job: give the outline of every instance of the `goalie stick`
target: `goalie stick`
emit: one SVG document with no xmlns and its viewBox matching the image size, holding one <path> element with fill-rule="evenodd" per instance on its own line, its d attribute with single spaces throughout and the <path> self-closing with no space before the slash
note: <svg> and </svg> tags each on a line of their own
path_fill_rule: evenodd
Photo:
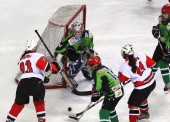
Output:
<svg viewBox="0 0 170 122">
<path fill-rule="evenodd" d="M 60 64 L 57 62 L 59 64 L 61 71 L 62 72 L 60 72 L 62 76 L 68 85 L 71 89 L 73 94 L 81 96 L 91 95 L 92 93 L 92 91 L 77 91 L 74 86 L 70 81 L 68 77 L 67 77 L 65 73 L 61 68 Z M 43 44 L 50 55 L 53 60 L 55 61 L 54 57 L 45 43 L 39 34 L 37 30 L 35 30 L 35 32 L 38 36 L 40 40 Z"/>
<path fill-rule="evenodd" d="M 102 98 L 93 104 L 92 103 L 92 102 L 89 103 L 85 110 L 82 111 L 78 113 L 73 113 L 69 112 L 68 115 L 70 119 L 75 119 L 73 120 L 79 121 L 81 118 L 85 113 L 86 112 L 93 107 L 105 99 L 103 98 Z"/>
</svg>

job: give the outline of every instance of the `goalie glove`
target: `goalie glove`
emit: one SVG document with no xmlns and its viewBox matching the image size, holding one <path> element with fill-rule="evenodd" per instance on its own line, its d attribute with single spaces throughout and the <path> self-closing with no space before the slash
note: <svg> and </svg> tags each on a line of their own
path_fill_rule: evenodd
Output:
<svg viewBox="0 0 170 122">
<path fill-rule="evenodd" d="M 152 34 L 154 37 L 155 38 L 159 38 L 160 34 L 160 31 L 158 27 L 157 26 L 153 26 L 152 30 Z"/>
</svg>

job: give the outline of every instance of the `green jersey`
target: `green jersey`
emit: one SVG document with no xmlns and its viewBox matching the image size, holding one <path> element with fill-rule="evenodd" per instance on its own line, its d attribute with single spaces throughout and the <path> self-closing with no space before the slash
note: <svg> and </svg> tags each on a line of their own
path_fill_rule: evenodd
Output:
<svg viewBox="0 0 170 122">
<path fill-rule="evenodd" d="M 92 72 L 92 77 L 94 80 L 93 89 L 96 91 L 100 91 L 105 95 L 103 96 L 108 96 L 113 97 L 111 96 L 115 97 L 113 96 L 117 97 L 121 96 L 123 94 L 121 89 L 121 85 L 119 80 L 117 76 L 112 72 L 112 70 L 104 66 L 99 66 L 98 68 L 93 71 Z"/>
<path fill-rule="evenodd" d="M 76 37 L 72 34 L 74 33 L 69 34 L 67 37 L 63 38 L 61 42 L 58 46 L 55 51 L 55 53 L 65 54 L 67 51 L 67 54 L 72 53 L 74 53 L 74 55 L 79 55 L 83 53 L 94 46 L 93 41 L 93 37 L 91 33 L 87 30 L 86 30 L 82 33 L 81 37 Z M 71 55 L 70 57 L 75 57 Z"/>
<path fill-rule="evenodd" d="M 170 46 L 170 23 L 162 23 L 162 22 L 158 24 L 158 27 L 160 31 L 160 38 L 161 42 L 165 44 L 166 48 L 168 48 L 169 50 Z"/>
</svg>

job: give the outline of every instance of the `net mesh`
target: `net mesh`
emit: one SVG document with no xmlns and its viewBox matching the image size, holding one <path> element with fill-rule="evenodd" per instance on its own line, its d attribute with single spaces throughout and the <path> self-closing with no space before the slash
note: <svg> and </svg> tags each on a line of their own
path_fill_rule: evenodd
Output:
<svg viewBox="0 0 170 122">
<path fill-rule="evenodd" d="M 85 10 L 86 6 L 84 5 L 67 5 L 69 6 L 64 6 L 58 9 L 52 16 L 49 20 L 48 24 L 43 33 L 41 37 L 54 57 L 54 52 L 57 46 L 60 42 L 64 36 L 68 35 L 68 31 L 70 27 L 71 29 L 71 24 L 77 21 L 81 22 L 85 24 L 85 18 L 84 20 L 85 14 Z M 47 87 L 45 88 L 54 88 L 65 87 L 65 84 L 63 79 L 60 73 L 56 74 L 53 74 L 49 76 L 50 82 L 46 84 L 43 84 Z M 48 52 L 41 41 L 39 39 L 37 47 L 37 52 L 44 54 L 48 59 L 48 60 L 52 61 L 53 60 Z M 21 74 L 22 73 L 18 73 L 16 77 L 16 80 L 18 80 Z"/>
</svg>

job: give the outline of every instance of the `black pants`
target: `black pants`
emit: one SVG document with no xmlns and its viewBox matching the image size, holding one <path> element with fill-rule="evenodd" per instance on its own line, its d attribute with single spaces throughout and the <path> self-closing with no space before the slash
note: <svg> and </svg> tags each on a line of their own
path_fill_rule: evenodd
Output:
<svg viewBox="0 0 170 122">
<path fill-rule="evenodd" d="M 104 98 L 103 106 L 102 104 L 102 109 L 110 110 L 110 111 L 114 110 L 120 100 L 124 95 L 124 90 L 122 86 L 121 85 L 122 94 L 123 95 L 117 98 L 113 97 L 115 96 L 111 97 L 107 96 Z"/>
<path fill-rule="evenodd" d="M 15 103 L 19 105 L 26 104 L 30 103 L 29 102 L 29 96 L 33 96 L 33 100 L 38 101 L 43 101 L 45 96 L 45 90 L 42 80 L 38 78 L 33 78 L 34 77 L 30 78 L 26 78 L 21 80 L 18 85 L 16 93 Z"/>
<path fill-rule="evenodd" d="M 154 89 L 156 85 L 156 81 L 153 82 L 155 83 L 153 83 L 149 86 L 147 88 L 141 89 L 134 89 L 131 94 L 129 98 L 128 103 L 129 105 L 133 105 L 139 107 L 140 107 L 141 103 L 146 99 L 147 99 L 150 94 Z"/>
</svg>

